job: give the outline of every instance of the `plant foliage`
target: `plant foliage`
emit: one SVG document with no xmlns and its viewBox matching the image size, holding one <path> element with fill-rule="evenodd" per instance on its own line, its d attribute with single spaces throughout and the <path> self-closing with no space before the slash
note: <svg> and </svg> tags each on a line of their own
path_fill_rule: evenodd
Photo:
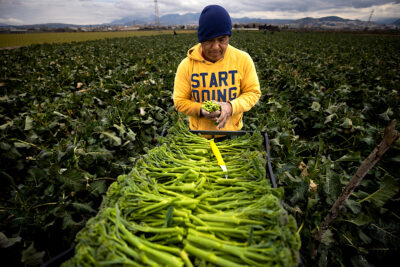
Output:
<svg viewBox="0 0 400 267">
<path fill-rule="evenodd" d="M 156 145 L 159 135 L 178 120 L 171 97 L 175 72 L 179 63 L 196 40 L 195 34 L 124 38 L 50 45 L 34 45 L 24 48 L 0 51 L 2 64 L 0 75 L 0 217 L 1 243 L 8 246 L 1 251 L 17 265 L 28 265 L 48 260 L 72 245 L 76 234 L 96 212 L 109 185 L 120 175 L 129 172 L 139 156 L 145 154 Z M 396 143 L 368 174 L 350 198 L 322 244 L 317 259 L 311 259 L 309 251 L 315 234 L 328 210 L 361 163 L 380 141 L 384 127 L 393 119 L 399 121 L 400 55 L 400 43 L 397 36 L 326 33 L 306 33 L 284 32 L 272 35 L 264 35 L 258 32 L 234 32 L 231 41 L 232 45 L 249 53 L 255 62 L 261 85 L 262 95 L 259 103 L 244 116 L 244 130 L 260 129 L 269 132 L 273 166 L 279 186 L 285 189 L 284 206 L 296 218 L 302 242 L 301 254 L 304 265 L 339 266 L 380 265 L 393 259 L 399 249 L 400 225 L 399 199 L 400 145 Z"/>
</svg>

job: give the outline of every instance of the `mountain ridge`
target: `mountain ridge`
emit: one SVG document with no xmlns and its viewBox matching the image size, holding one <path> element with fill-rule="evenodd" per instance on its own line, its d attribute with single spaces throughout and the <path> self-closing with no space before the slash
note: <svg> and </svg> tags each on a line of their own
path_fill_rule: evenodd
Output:
<svg viewBox="0 0 400 267">
<path fill-rule="evenodd" d="M 307 17 L 299 19 L 270 19 L 254 18 L 244 17 L 238 18 L 232 17 L 232 23 L 251 23 L 272 24 L 279 25 L 283 24 L 298 23 L 304 23 L 308 20 L 309 21 L 321 23 L 322 22 L 367 22 L 356 19 L 347 19 L 336 16 L 326 16 L 318 18 Z M 161 16 L 159 19 L 161 25 L 173 25 L 194 24 L 198 24 L 200 13 L 186 13 L 181 15 L 179 14 L 174 13 Z M 371 23 L 380 24 L 390 24 L 394 23 L 398 18 L 389 18 L 376 21 L 371 21 Z M 121 19 L 112 21 L 110 24 L 113 25 L 117 25 L 122 22 L 123 23 L 128 23 L 133 21 L 128 17 L 126 17 Z M 154 16 L 151 18 L 146 18 L 147 24 L 154 24 L 155 21 Z M 392 23 L 389 23 L 390 20 Z"/>
<path fill-rule="evenodd" d="M 307 17 L 299 19 L 268 19 L 244 17 L 238 18 L 232 17 L 232 24 L 247 24 L 254 23 L 278 25 L 287 24 L 308 25 L 312 24 L 331 23 L 367 23 L 366 21 L 347 19 L 336 16 L 328 16 L 324 17 L 316 18 L 311 17 Z M 67 23 L 45 23 L 25 25 L 12 25 L 1 23 L 0 27 L 15 27 L 19 28 L 36 27 L 46 27 L 50 28 L 71 27 L 105 26 L 109 25 L 122 26 L 145 25 L 154 25 L 155 21 L 154 16 L 150 17 L 141 16 L 133 17 L 129 16 L 114 20 L 109 23 L 87 25 L 83 25 Z M 163 15 L 159 19 L 161 26 L 174 25 L 197 25 L 200 13 L 186 13 L 182 15 L 175 13 Z M 371 21 L 371 24 L 384 24 L 400 26 L 400 19 L 396 18 L 388 19 L 377 21 Z M 387 22 L 391 20 L 391 24 Z"/>
</svg>

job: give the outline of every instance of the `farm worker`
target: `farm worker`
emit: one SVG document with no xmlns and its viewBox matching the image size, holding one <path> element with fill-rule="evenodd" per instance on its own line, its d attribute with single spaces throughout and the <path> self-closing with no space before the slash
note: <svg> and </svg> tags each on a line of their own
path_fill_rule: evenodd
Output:
<svg viewBox="0 0 400 267">
<path fill-rule="evenodd" d="M 175 76 L 173 98 L 175 109 L 189 116 L 189 126 L 191 130 L 228 130 L 233 131 L 240 130 L 243 125 L 243 113 L 251 109 L 258 101 L 261 95 L 260 87 L 254 63 L 249 54 L 229 45 L 229 41 L 232 34 L 232 26 L 231 19 L 228 13 L 223 7 L 216 5 L 209 5 L 204 8 L 199 19 L 199 25 L 197 34 L 199 43 L 188 50 L 187 57 L 180 62 Z M 220 110 L 210 113 L 203 109 L 202 104 L 206 101 L 216 101 L 220 106 Z"/>
</svg>

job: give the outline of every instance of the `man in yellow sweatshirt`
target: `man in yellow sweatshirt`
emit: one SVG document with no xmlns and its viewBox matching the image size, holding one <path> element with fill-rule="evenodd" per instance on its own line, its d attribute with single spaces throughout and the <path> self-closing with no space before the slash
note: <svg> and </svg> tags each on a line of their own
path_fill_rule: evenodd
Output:
<svg viewBox="0 0 400 267">
<path fill-rule="evenodd" d="M 199 43 L 189 50 L 186 58 L 182 60 L 177 70 L 175 77 L 173 99 L 175 107 L 179 112 L 189 115 L 190 130 L 226 130 L 233 131 L 240 130 L 243 125 L 242 119 L 243 113 L 251 109 L 257 102 L 261 95 L 260 87 L 254 63 L 249 54 L 229 45 L 229 41 L 232 34 L 232 24 L 229 14 L 223 7 L 216 5 L 209 5 L 203 9 L 199 19 L 198 37 Z M 220 111 L 209 113 L 201 107 L 205 101 L 216 101 L 220 106 Z"/>
</svg>

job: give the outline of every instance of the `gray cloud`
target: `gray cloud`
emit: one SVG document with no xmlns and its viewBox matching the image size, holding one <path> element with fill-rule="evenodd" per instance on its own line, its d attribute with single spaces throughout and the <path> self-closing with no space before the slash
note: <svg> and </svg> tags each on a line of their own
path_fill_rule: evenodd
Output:
<svg viewBox="0 0 400 267">
<path fill-rule="evenodd" d="M 301 0 L 297 1 L 293 0 L 276 0 L 262 1 L 243 0 L 239 1 L 227 1 L 225 6 L 229 9 L 248 11 L 254 11 L 258 10 L 269 11 L 301 11 L 299 12 L 312 11 L 323 10 L 337 8 L 366 8 L 378 5 L 382 5 L 390 3 L 395 3 L 399 4 L 400 2 L 399 0 L 356 0 L 352 1 L 346 0 L 337 0 L 333 1 L 325 0 Z"/>
<path fill-rule="evenodd" d="M 159 12 L 160 16 L 172 13 L 199 13 L 207 4 L 220 4 L 236 17 L 289 18 L 298 18 L 306 16 L 340 15 L 344 15 L 351 19 L 366 19 L 371 10 L 375 10 L 374 17 L 398 17 L 400 13 L 400 0 L 267 0 L 256 1 L 251 0 L 158 0 Z M 128 16 L 134 18 L 154 16 L 154 2 L 150 0 L 146 1 L 132 0 L 39 0 L 0 0 L 0 22 L 13 21 L 17 24 L 27 24 L 56 22 L 82 24 L 90 24 L 105 23 Z"/>
</svg>

